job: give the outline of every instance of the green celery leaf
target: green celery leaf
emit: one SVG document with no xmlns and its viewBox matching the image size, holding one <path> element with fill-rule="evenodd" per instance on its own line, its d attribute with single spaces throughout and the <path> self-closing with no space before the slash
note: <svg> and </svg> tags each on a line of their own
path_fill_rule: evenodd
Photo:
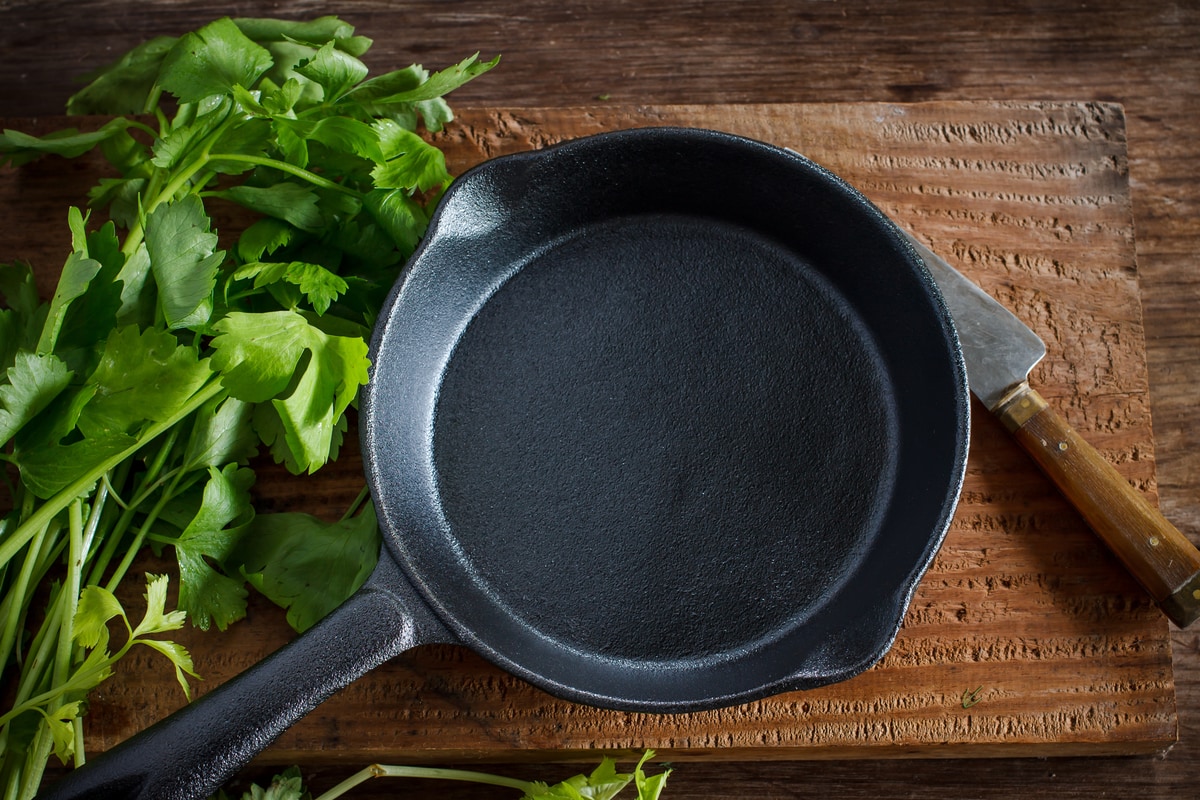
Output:
<svg viewBox="0 0 1200 800">
<path fill-rule="evenodd" d="M 108 631 L 101 632 L 97 646 L 90 650 L 82 663 L 74 672 L 63 689 L 77 691 L 85 694 L 111 677 L 114 660 L 108 650 Z"/>
<path fill-rule="evenodd" d="M 189 702 L 191 697 L 187 676 L 197 677 L 194 668 L 192 659 L 185 647 L 175 642 L 143 638 L 148 635 L 181 629 L 186 619 L 186 611 L 180 610 L 166 612 L 166 602 L 169 578 L 165 575 L 154 575 L 148 573 L 146 594 L 147 610 L 139 625 L 132 632 L 132 637 L 137 643 L 151 648 L 167 657 L 174 667 L 177 680 Z"/>
<path fill-rule="evenodd" d="M 254 287 L 258 288 L 282 280 L 296 285 L 319 315 L 324 314 L 332 303 L 348 289 L 346 281 L 335 273 L 318 264 L 307 262 L 293 261 L 291 262 L 251 262 L 243 265 L 235 272 L 234 277 L 239 279 L 254 278 Z"/>
<path fill-rule="evenodd" d="M 643 769 L 646 762 L 655 756 L 654 750 L 647 750 L 639 761 L 634 772 L 634 780 L 638 795 L 638 800 L 658 800 L 665 788 L 666 783 L 672 770 L 668 768 L 662 772 L 647 777 Z"/>
<path fill-rule="evenodd" d="M 121 604 L 111 592 L 103 587 L 93 585 L 86 587 L 81 591 L 73 623 L 73 634 L 75 642 L 84 648 L 91 649 L 100 645 L 102 641 L 107 642 L 107 624 L 110 620 L 119 616 L 124 617 L 125 613 Z"/>
<path fill-rule="evenodd" d="M 379 133 L 371 126 L 357 120 L 345 117 L 332 116 L 314 120 L 295 120 L 281 117 L 274 120 L 277 132 L 284 131 L 297 139 L 305 141 L 317 141 L 333 150 L 353 154 L 375 162 L 384 160 L 380 145 Z"/>
<path fill-rule="evenodd" d="M 241 463 L 256 453 L 258 441 L 251 424 L 252 406 L 235 398 L 229 397 L 213 399 L 195 413 L 195 420 L 186 447 L 182 467 L 187 470 L 216 467 L 230 463 Z"/>
<path fill-rule="evenodd" d="M 49 713 L 45 719 L 51 733 L 55 756 L 65 765 L 71 762 L 76 755 L 74 721 L 81 714 L 80 701 L 72 701 L 61 706 Z"/>
<path fill-rule="evenodd" d="M 424 192 L 435 187 L 443 187 L 449 184 L 451 177 L 446 167 L 444 153 L 438 148 L 428 143 L 415 133 L 390 120 L 378 120 L 375 125 L 385 160 L 370 172 L 377 188 L 386 189 L 396 188 L 415 189 Z"/>
<path fill-rule="evenodd" d="M 65 445 L 55 443 L 21 452 L 15 459 L 19 469 L 22 483 L 37 497 L 46 500 L 77 480 L 94 471 L 109 459 L 134 445 L 137 441 L 132 437 L 121 434 L 111 434 L 93 438 L 87 438 Z"/>
<path fill-rule="evenodd" d="M 28 422 L 44 409 L 67 387 L 72 374 L 61 360 L 52 354 L 39 355 L 20 350 L 16 355 L 14 363 L 6 372 L 6 383 L 0 383 L 0 445 L 8 441 Z"/>
<path fill-rule="evenodd" d="M 372 116 L 392 118 L 399 122 L 403 120 L 409 129 L 415 129 L 416 125 L 415 105 L 411 103 L 404 103 L 388 105 L 382 102 L 385 98 L 413 90 L 429 77 L 429 72 L 419 65 L 414 64 L 402 69 L 393 71 L 367 79 L 346 94 L 345 101 L 355 103 L 366 113 Z"/>
<path fill-rule="evenodd" d="M 644 764 L 655 755 L 653 750 L 647 750 L 638 763 L 632 774 L 617 773 L 613 760 L 605 757 L 590 775 L 577 775 L 553 786 L 538 782 L 533 784 L 521 800 L 611 800 L 632 782 L 636 784 L 638 800 L 658 800 L 671 770 L 649 777 L 643 771 Z"/>
<path fill-rule="evenodd" d="M 277 463 L 283 464 L 293 474 L 298 475 L 307 472 L 311 472 L 320 467 L 320 463 L 301 462 L 300 458 L 310 458 L 306 452 L 294 452 L 288 438 L 288 431 L 276 408 L 273 404 L 264 403 L 255 407 L 253 418 L 254 429 Z M 342 416 L 336 422 L 329 438 L 326 461 L 335 461 L 349 426 L 346 417 Z M 316 459 L 320 457 L 320 452 L 312 454 L 312 458 Z"/>
<path fill-rule="evenodd" d="M 356 57 L 364 54 L 371 44 L 371 39 L 354 35 L 354 27 L 334 16 L 324 16 L 312 20 L 296 21 L 272 18 L 238 18 L 233 21 L 250 38 L 259 43 L 292 40 L 318 46 L 333 41 L 339 48 Z"/>
<path fill-rule="evenodd" d="M 93 208 L 108 208 L 110 219 L 126 228 L 132 227 L 138 221 L 139 203 L 147 185 L 147 179 L 140 177 L 129 178 L 101 178 L 89 192 L 89 205 Z"/>
<path fill-rule="evenodd" d="M 156 295 L 154 282 L 147 279 L 152 275 L 149 252 L 144 240 L 127 259 L 117 279 L 121 282 L 121 306 L 117 313 L 117 321 L 119 325 L 137 324 L 144 327 L 152 325 L 155 317 L 156 303 Z"/>
<path fill-rule="evenodd" d="M 266 187 L 239 185 L 213 194 L 229 200 L 251 210 L 285 221 L 302 230 L 313 231 L 320 229 L 324 223 L 324 218 L 318 204 L 318 197 L 311 187 L 290 181 L 283 181 Z"/>
<path fill-rule="evenodd" d="M 101 150 L 106 160 L 125 177 L 150 177 L 149 163 L 152 156 L 151 150 L 125 128 L 115 133 L 100 143 Z"/>
<path fill-rule="evenodd" d="M 296 107 L 302 100 L 305 92 L 304 86 L 296 78 L 287 78 L 280 86 L 263 87 L 262 103 L 269 113 L 276 116 L 287 116 L 293 114 Z"/>
<path fill-rule="evenodd" d="M 209 468 L 209 479 L 205 486 L 200 509 L 176 541 L 175 547 L 180 569 L 179 603 L 197 627 L 207 630 L 214 622 L 221 631 L 245 615 L 247 593 L 243 580 L 218 571 L 210 564 L 210 560 L 220 565 L 244 534 L 245 523 L 254 516 L 248 491 L 254 480 L 253 470 L 230 464 L 221 469 Z M 229 528 L 230 523 L 241 522 L 241 527 Z"/>
<path fill-rule="evenodd" d="M 244 262 L 260 261 L 263 256 L 289 244 L 294 240 L 297 229 L 282 220 L 271 217 L 265 217 L 256 221 L 246 228 L 239 238 L 236 248 L 237 255 Z"/>
<path fill-rule="evenodd" d="M 125 261 L 114 224 L 110 221 L 97 230 L 85 236 L 84 250 L 90 258 L 101 264 L 84 293 L 67 308 L 62 326 L 57 339 L 56 348 L 64 353 L 69 364 L 78 371 L 87 370 L 94 358 L 97 347 L 117 324 L 122 304 L 122 286 L 120 278 Z"/>
<path fill-rule="evenodd" d="M 253 163 L 220 157 L 226 155 L 235 155 L 265 157 L 270 144 L 272 129 L 270 121 L 250 116 L 223 130 L 212 145 L 210 167 L 221 174 L 236 175 L 255 169 Z"/>
<path fill-rule="evenodd" d="M 253 92 L 241 86 L 234 86 L 232 92 L 233 99 L 246 114 L 266 119 L 272 117 L 272 112 L 263 105 L 260 99 L 262 92 L 258 90 Z"/>
<path fill-rule="evenodd" d="M 142 619 L 132 633 L 134 638 L 150 634 L 166 632 L 180 629 L 186 618 L 185 612 L 178 610 L 167 612 L 166 607 L 169 579 L 167 575 L 157 575 L 146 573 L 147 587 L 144 595 L 146 602 L 146 610 Z"/>
<path fill-rule="evenodd" d="M 359 515 L 334 523 L 328 523 L 306 514 L 290 513 L 258 515 L 224 562 L 226 569 L 239 568 L 257 590 L 288 611 L 287 620 L 296 631 L 303 632 L 347 599 L 365 580 L 376 564 L 380 546 L 380 537 L 373 507 L 369 503 Z"/>
<path fill-rule="evenodd" d="M 123 55 L 115 62 L 90 75 L 90 83 L 67 101 L 67 114 L 134 114 L 147 112 L 147 101 L 156 84 L 159 72 L 164 58 L 177 41 L 174 37 L 156 37 L 137 46 Z"/>
<path fill-rule="evenodd" d="M 335 101 L 367 76 L 368 68 L 358 58 L 336 47 L 334 42 L 330 41 L 321 46 L 312 57 L 296 65 L 295 71 L 323 88 L 323 102 L 330 103 Z"/>
<path fill-rule="evenodd" d="M 273 60 L 269 52 L 242 33 L 231 19 L 223 18 L 209 24 L 195 32 L 184 35 L 165 56 L 159 81 L 161 87 L 185 103 L 197 102 L 214 95 L 224 95 L 230 93 L 235 85 L 250 87 L 272 66 Z"/>
<path fill-rule="evenodd" d="M 259 86 L 266 92 L 263 97 L 265 107 L 273 109 L 288 109 L 289 113 L 301 114 L 320 106 L 325 92 L 320 85 L 296 72 L 295 67 L 311 58 L 320 46 L 289 39 L 266 41 L 262 43 L 272 57 L 274 65 L 261 79 Z"/>
<path fill-rule="evenodd" d="M 64 265 L 54 296 L 51 301 L 47 316 L 37 348 L 39 352 L 53 352 L 69 305 L 87 291 L 92 280 L 100 271 L 103 265 L 99 261 L 88 256 L 85 242 L 79 242 L 79 246 L 70 255 Z M 82 238 L 81 234 L 84 221 L 80 211 L 74 207 L 70 207 L 68 215 L 69 224 L 77 241 Z"/>
<path fill-rule="evenodd" d="M 97 386 L 86 384 L 80 385 L 70 385 L 53 399 L 42 412 L 24 425 L 13 438 L 16 451 L 20 453 L 28 453 L 36 449 L 60 443 L 74 432 L 83 409 L 95 394 Z"/>
<path fill-rule="evenodd" d="M 28 264 L 22 262 L 0 263 L 0 293 L 9 309 L 27 321 L 36 315 L 41 304 L 38 295 L 38 291 L 32 270 Z M 23 343 L 30 347 L 33 343 L 32 338 Z"/>
<path fill-rule="evenodd" d="M 184 646 L 175 642 L 149 639 L 140 639 L 139 643 L 157 651 L 167 657 L 174 666 L 177 681 L 182 689 L 187 700 L 191 700 L 190 685 L 186 676 L 197 677 L 191 655 Z"/>
<path fill-rule="evenodd" d="M 274 776 L 265 788 L 255 783 L 250 784 L 249 789 L 242 793 L 239 798 L 228 795 L 223 788 L 215 795 L 208 800 L 312 800 L 312 795 L 304 787 L 301 773 L 298 767 L 293 766 Z"/>
<path fill-rule="evenodd" d="M 28 264 L 17 262 L 5 264 L 0 263 L 0 297 L 9 308 L 0 310 L 0 371 L 6 370 L 13 365 L 17 351 L 23 350 L 35 350 L 50 306 L 40 302 L 36 282 Z"/>
<path fill-rule="evenodd" d="M 609 758 L 603 758 L 598 766 L 587 776 L 579 775 L 551 788 L 548 797 L 578 797 L 590 800 L 610 800 L 614 797 L 632 781 L 632 775 L 616 773 L 615 762 Z"/>
<path fill-rule="evenodd" d="M 10 163 L 16 166 L 27 162 L 41 155 L 52 154 L 68 158 L 74 158 L 88 151 L 105 140 L 122 132 L 130 125 L 129 121 L 121 118 L 110 121 L 95 131 L 82 133 L 73 128 L 64 129 L 39 137 L 12 130 L 4 130 L 0 135 L 0 164 Z"/>
<path fill-rule="evenodd" d="M 215 102 L 208 104 L 193 117 L 177 120 L 166 134 L 154 142 L 152 164 L 163 170 L 171 170 L 182 164 L 201 150 L 208 143 L 208 137 L 226 122 L 232 105 L 232 99 L 221 97 Z"/>
<path fill-rule="evenodd" d="M 15 363 L 16 355 L 22 348 L 22 328 L 21 321 L 13 310 L 0 308 L 0 371 L 6 371 Z"/>
<path fill-rule="evenodd" d="M 193 158 L 204 157 L 208 159 L 207 166 L 216 172 L 233 175 L 241 174 L 255 168 L 253 163 L 221 156 L 247 156 L 264 157 L 271 144 L 272 128 L 268 119 L 240 115 L 231 121 L 233 102 L 229 97 L 220 97 L 203 105 L 194 116 L 179 120 L 166 135 L 154 144 L 152 164 L 164 170 L 171 170 Z M 248 93 L 240 87 L 235 87 L 238 98 L 244 98 Z"/>
<path fill-rule="evenodd" d="M 377 188 L 368 193 L 365 199 L 366 208 L 399 249 L 407 256 L 412 253 L 428 225 L 428 218 L 424 209 L 403 189 L 387 189 Z"/>
<path fill-rule="evenodd" d="M 215 351 L 212 364 L 222 375 L 224 384 L 232 396 L 251 403 L 261 403 L 276 397 L 287 389 L 306 349 L 319 331 L 311 330 L 307 320 L 291 310 L 256 314 L 233 312 L 213 325 L 218 335 L 211 341 Z"/>
<path fill-rule="evenodd" d="M 217 269 L 224 257 L 224 252 L 216 250 L 218 236 L 209 230 L 210 222 L 201 200 L 194 195 L 187 195 L 182 200 L 161 205 L 148 215 L 145 228 L 145 239 L 151 268 L 158 290 L 159 303 L 168 326 L 171 330 L 198 327 L 207 322 L 212 311 Z"/>
<path fill-rule="evenodd" d="M 328 459 L 340 419 L 368 377 L 367 343 L 358 336 L 330 335 L 311 324 L 305 316 L 291 310 L 256 314 L 233 312 L 215 325 L 213 366 L 219 371 L 230 394 L 248 402 L 271 401 L 283 425 L 287 445 L 296 464 L 312 473 Z"/>
<path fill-rule="evenodd" d="M 114 330 L 105 343 L 98 365 L 86 382 L 97 387 L 95 395 L 82 411 L 78 424 L 86 436 L 99 436 L 109 432 L 133 433 L 147 421 L 163 422 L 178 412 L 212 374 L 207 361 L 199 359 L 193 348 L 182 345 L 168 332 L 152 328 L 141 332 L 133 325 Z"/>
<path fill-rule="evenodd" d="M 385 105 L 405 103 L 413 103 L 435 99 L 443 96 L 496 66 L 499 62 L 499 56 L 488 62 L 478 62 L 479 53 L 466 58 L 454 66 L 432 74 L 418 86 L 408 90 L 396 92 L 373 100 L 378 104 Z"/>
<path fill-rule="evenodd" d="M 440 132 L 446 124 L 454 119 L 453 113 L 448 103 L 440 97 L 416 102 L 413 107 L 419 112 L 426 128 L 432 132 Z"/>
</svg>

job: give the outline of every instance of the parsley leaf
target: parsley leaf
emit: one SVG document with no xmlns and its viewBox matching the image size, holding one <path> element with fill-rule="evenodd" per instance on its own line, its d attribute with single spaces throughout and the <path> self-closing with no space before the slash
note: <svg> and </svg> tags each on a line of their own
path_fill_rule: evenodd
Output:
<svg viewBox="0 0 1200 800">
<path fill-rule="evenodd" d="M 348 286 L 345 280 L 321 265 L 307 262 L 293 261 L 291 262 L 248 262 L 238 269 L 233 276 L 237 279 L 254 278 L 254 288 L 266 286 L 279 281 L 286 281 L 297 286 L 302 294 L 306 297 L 318 315 L 324 314 L 335 300 L 347 291 Z"/>
<path fill-rule="evenodd" d="M 328 460 L 338 421 L 368 377 L 367 345 L 363 338 L 328 334 L 310 323 L 306 317 L 296 311 L 278 311 L 255 314 L 232 312 L 215 325 L 213 366 L 223 375 L 224 384 L 231 395 L 247 402 L 261 403 L 270 400 L 282 425 L 286 445 L 296 467 L 312 472 Z"/>
<path fill-rule="evenodd" d="M 211 468 L 230 463 L 242 463 L 257 451 L 257 439 L 250 424 L 253 406 L 231 397 L 213 399 L 196 412 L 195 422 L 187 443 L 183 463 L 185 469 Z"/>
<path fill-rule="evenodd" d="M 371 174 L 378 189 L 415 188 L 422 192 L 448 185 L 450 178 L 442 151 L 424 141 L 419 135 L 387 119 L 376 122 L 384 161 L 376 165 Z"/>
<path fill-rule="evenodd" d="M 81 591 L 74 620 L 74 634 L 76 642 L 88 649 L 94 648 L 108 641 L 107 622 L 124 614 L 123 607 L 112 592 L 100 586 L 88 586 Z"/>
<path fill-rule="evenodd" d="M 22 481 L 35 496 L 42 499 L 49 499 L 77 481 L 95 472 L 97 468 L 113 457 L 127 450 L 136 443 L 136 439 L 127 435 L 116 433 L 87 438 L 64 445 L 56 443 L 18 453 L 12 460 L 19 466 Z"/>
<path fill-rule="evenodd" d="M 16 354 L 13 365 L 6 372 L 6 382 L 0 385 L 0 441 L 9 441 L 21 427 L 45 408 L 68 384 L 72 374 L 61 360 L 52 354 L 41 355 L 20 351 Z"/>
<path fill-rule="evenodd" d="M 225 198 L 250 209 L 284 221 L 301 230 L 316 231 L 324 225 L 324 218 L 318 206 L 318 196 L 312 187 L 289 181 L 284 181 L 267 187 L 236 186 L 224 191 L 215 192 L 214 196 Z"/>
<path fill-rule="evenodd" d="M 249 491 L 255 475 L 250 469 L 231 464 L 222 469 L 209 467 L 209 479 L 204 488 L 202 503 L 195 516 L 174 542 L 180 569 L 179 603 L 199 628 L 207 630 L 214 622 L 221 631 L 245 615 L 247 594 L 243 581 L 218 571 L 208 560 L 221 564 L 243 533 L 241 529 L 226 529 L 230 523 L 247 521 L 252 514 Z"/>
<path fill-rule="evenodd" d="M 135 114 L 147 111 L 147 102 L 158 79 L 158 75 L 164 58 L 178 40 L 174 37 L 163 36 L 146 41 L 124 54 L 115 62 L 91 74 L 87 85 L 68 100 L 67 111 L 71 114 Z"/>
<path fill-rule="evenodd" d="M 178 40 L 164 58 L 158 83 L 161 87 L 185 103 L 196 103 L 209 97 L 230 93 L 234 86 L 251 86 L 275 63 L 270 53 L 245 35 L 231 19 L 223 18 L 185 35 Z"/>
<path fill-rule="evenodd" d="M 312 57 L 297 65 L 296 72 L 322 86 L 324 102 L 334 102 L 368 75 L 368 68 L 356 57 L 336 47 L 334 42 L 330 41 L 321 46 Z"/>
<path fill-rule="evenodd" d="M 130 123 L 123 119 L 116 119 L 108 122 L 97 130 L 89 132 L 81 132 L 73 128 L 66 129 L 41 137 L 37 137 L 13 130 L 4 130 L 0 135 L 0 166 L 7 162 L 17 167 L 43 154 L 53 154 L 68 158 L 73 158 L 89 151 L 102 142 L 125 131 Z"/>
<path fill-rule="evenodd" d="M 151 328 L 140 332 L 135 325 L 116 329 L 107 340 L 98 365 L 87 382 L 97 388 L 95 394 L 83 409 L 78 421 L 79 428 L 86 435 L 102 435 L 109 432 L 132 433 L 146 421 L 163 421 L 176 414 L 212 374 L 207 363 L 199 359 L 193 349 L 180 344 L 172 334 Z"/>
<path fill-rule="evenodd" d="M 217 268 L 226 254 L 216 249 L 218 238 L 209 228 L 210 222 L 200 199 L 194 195 L 188 195 L 181 200 L 161 205 L 146 218 L 145 241 L 153 275 L 158 289 L 160 307 L 169 329 L 174 330 L 201 326 L 208 321 L 213 309 L 212 296 L 216 281 Z"/>
<path fill-rule="evenodd" d="M 375 567 L 380 547 L 380 539 L 373 507 L 368 505 L 356 516 L 331 524 L 306 514 L 282 513 L 256 516 L 224 562 L 227 569 L 235 565 L 255 588 L 278 605 L 288 610 L 287 619 L 295 630 L 303 632 L 347 599 L 365 580 Z"/>
</svg>

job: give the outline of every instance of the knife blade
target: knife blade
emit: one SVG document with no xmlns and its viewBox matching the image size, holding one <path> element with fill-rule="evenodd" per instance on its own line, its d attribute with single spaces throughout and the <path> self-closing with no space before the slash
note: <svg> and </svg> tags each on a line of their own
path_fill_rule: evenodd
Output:
<svg viewBox="0 0 1200 800">
<path fill-rule="evenodd" d="M 1032 368 L 1047 354 L 1042 339 L 1015 315 L 907 232 L 901 231 L 932 273 L 954 321 L 963 351 L 971 391 L 1002 422 L 1136 578 L 1167 617 L 1183 629 L 1200 617 L 1200 551 L 1106 460 L 1072 428 L 1028 382 Z"/>
</svg>

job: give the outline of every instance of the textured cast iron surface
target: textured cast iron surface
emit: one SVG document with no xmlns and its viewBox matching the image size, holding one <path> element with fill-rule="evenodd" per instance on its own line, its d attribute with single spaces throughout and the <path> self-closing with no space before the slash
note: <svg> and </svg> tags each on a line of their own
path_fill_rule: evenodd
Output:
<svg viewBox="0 0 1200 800">
<path fill-rule="evenodd" d="M 967 406 L 963 367 L 948 317 L 921 263 L 877 210 L 835 178 L 792 153 L 718 133 L 653 129 L 608 134 L 486 164 L 458 179 L 396 293 L 374 344 L 375 368 L 365 407 L 369 474 L 391 550 L 438 616 L 468 644 L 511 671 L 561 695 L 599 705 L 648 710 L 691 710 L 839 680 L 868 667 L 890 647 L 913 587 L 934 554 L 952 514 L 965 462 Z"/>
<path fill-rule="evenodd" d="M 584 227 L 541 253 L 497 292 L 470 324 L 446 370 L 435 412 L 434 459 L 451 546 L 462 556 L 463 578 L 519 621 L 569 647 L 615 659 L 680 662 L 731 655 L 805 621 L 836 591 L 870 546 L 893 488 L 897 440 L 891 383 L 869 335 L 848 307 L 807 264 L 752 231 L 704 220 L 645 215 Z"/>
</svg>

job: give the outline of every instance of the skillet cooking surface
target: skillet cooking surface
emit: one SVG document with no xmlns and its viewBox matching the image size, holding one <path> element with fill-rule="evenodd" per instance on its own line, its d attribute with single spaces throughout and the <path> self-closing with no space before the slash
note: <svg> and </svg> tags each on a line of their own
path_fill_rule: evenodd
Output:
<svg viewBox="0 0 1200 800">
<path fill-rule="evenodd" d="M 364 403 L 368 471 L 389 548 L 421 595 L 456 636 L 508 670 L 565 697 L 622 709 L 689 710 L 839 680 L 868 667 L 890 646 L 913 588 L 937 549 L 953 511 L 965 463 L 967 410 L 965 376 L 949 318 L 923 266 L 883 216 L 842 182 L 796 155 L 720 133 L 654 129 L 605 135 L 488 163 L 462 176 L 450 191 L 377 328 L 372 381 Z"/>
<path fill-rule="evenodd" d="M 749 231 L 699 220 L 654 216 L 625 219 L 575 232 L 532 260 L 493 297 L 471 323 L 446 371 L 435 414 L 434 456 L 450 541 L 462 554 L 464 576 L 527 625 L 575 649 L 641 661 L 680 660 L 733 652 L 799 624 L 835 591 L 871 543 L 893 487 L 892 465 L 897 451 L 890 381 L 870 339 L 844 302 L 801 260 Z"/>
</svg>

